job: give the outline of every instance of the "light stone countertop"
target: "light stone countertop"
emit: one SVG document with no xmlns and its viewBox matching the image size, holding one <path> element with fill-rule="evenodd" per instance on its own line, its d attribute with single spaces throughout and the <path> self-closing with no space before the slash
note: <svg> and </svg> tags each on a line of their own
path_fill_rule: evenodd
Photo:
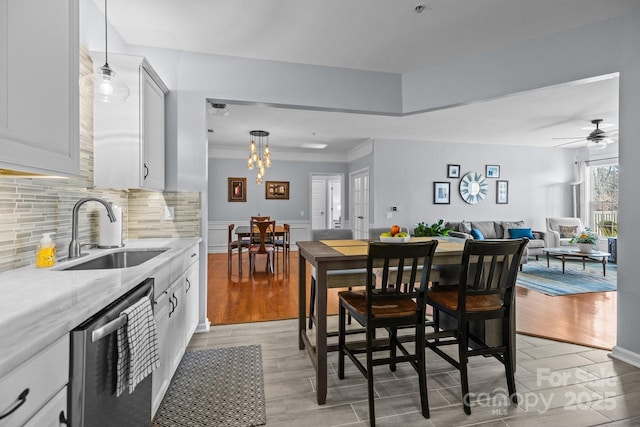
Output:
<svg viewBox="0 0 640 427">
<path fill-rule="evenodd" d="M 84 250 L 88 255 L 72 261 L 57 262 L 54 267 L 43 269 L 30 266 L 8 271 L 0 274 L 0 378 L 98 312 L 107 305 L 168 265 L 174 260 L 178 260 L 187 250 L 200 242 L 201 238 L 157 238 L 125 241 L 125 247 L 116 249 L 96 249 Z M 140 265 L 132 267 L 106 270 L 80 270 L 60 271 L 66 266 L 78 264 L 107 253 L 116 252 L 126 249 L 143 249 L 168 248 L 165 252 Z"/>
</svg>

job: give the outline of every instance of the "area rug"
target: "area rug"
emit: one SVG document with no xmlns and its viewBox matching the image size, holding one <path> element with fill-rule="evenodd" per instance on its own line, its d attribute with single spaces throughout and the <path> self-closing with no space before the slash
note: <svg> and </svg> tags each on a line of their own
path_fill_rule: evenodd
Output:
<svg viewBox="0 0 640 427">
<path fill-rule="evenodd" d="M 605 278 L 602 273 L 602 264 L 598 262 L 587 262 L 585 271 L 582 267 L 582 261 L 567 261 L 565 265 L 565 271 L 563 275 L 561 261 L 552 258 L 549 268 L 545 260 L 538 261 L 529 260 L 523 267 L 523 271 L 518 272 L 517 285 L 522 287 L 553 296 L 596 292 L 617 291 L 617 270 L 615 264 L 607 264 Z"/>
<path fill-rule="evenodd" d="M 260 345 L 234 347 L 186 352 L 153 421 L 153 427 L 185 426 L 202 427 L 229 426 L 244 427 L 257 426 L 266 424 L 266 416 L 261 347 Z"/>
</svg>

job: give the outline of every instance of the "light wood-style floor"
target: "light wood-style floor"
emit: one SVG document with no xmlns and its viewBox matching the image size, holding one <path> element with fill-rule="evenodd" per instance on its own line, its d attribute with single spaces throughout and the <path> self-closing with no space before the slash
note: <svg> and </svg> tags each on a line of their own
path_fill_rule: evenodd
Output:
<svg viewBox="0 0 640 427">
<path fill-rule="evenodd" d="M 208 318 L 213 325 L 221 325 L 297 318 L 297 292 L 298 260 L 297 252 L 291 252 L 290 267 L 287 272 L 283 272 L 282 259 L 280 258 L 276 274 L 266 274 L 264 260 L 258 259 L 255 275 L 251 276 L 248 271 L 248 259 L 246 253 L 243 258 L 243 275 L 238 274 L 237 255 L 233 254 L 232 275 L 228 275 L 226 254 L 208 254 Z M 517 327 L 519 333 L 598 348 L 610 349 L 616 344 L 616 302 L 617 292 L 604 292 L 552 297 L 533 291 L 517 287 L 516 301 Z M 328 304 L 330 314 L 337 314 L 337 290 L 330 290 Z"/>
</svg>

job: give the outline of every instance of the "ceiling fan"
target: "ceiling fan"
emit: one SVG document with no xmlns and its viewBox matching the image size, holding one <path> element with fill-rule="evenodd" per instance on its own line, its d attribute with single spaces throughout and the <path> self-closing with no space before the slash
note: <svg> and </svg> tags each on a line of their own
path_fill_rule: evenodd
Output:
<svg viewBox="0 0 640 427">
<path fill-rule="evenodd" d="M 562 147 L 584 141 L 588 141 L 586 145 L 588 149 L 597 150 L 606 148 L 606 146 L 615 141 L 610 137 L 618 130 L 605 131 L 600 129 L 600 125 L 603 121 L 603 119 L 595 119 L 590 122 L 597 127 L 586 137 L 553 138 L 554 140 L 571 139 L 572 141 L 567 142 L 556 145 L 553 147 Z"/>
</svg>

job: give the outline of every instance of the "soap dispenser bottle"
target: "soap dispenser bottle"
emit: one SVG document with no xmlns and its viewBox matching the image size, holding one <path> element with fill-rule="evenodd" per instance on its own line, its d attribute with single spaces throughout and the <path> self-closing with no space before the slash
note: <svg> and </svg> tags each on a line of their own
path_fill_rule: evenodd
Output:
<svg viewBox="0 0 640 427">
<path fill-rule="evenodd" d="M 51 233 L 44 233 L 42 238 L 37 246 L 36 251 L 36 267 L 41 268 L 52 267 L 55 263 L 56 245 L 50 237 Z"/>
</svg>

